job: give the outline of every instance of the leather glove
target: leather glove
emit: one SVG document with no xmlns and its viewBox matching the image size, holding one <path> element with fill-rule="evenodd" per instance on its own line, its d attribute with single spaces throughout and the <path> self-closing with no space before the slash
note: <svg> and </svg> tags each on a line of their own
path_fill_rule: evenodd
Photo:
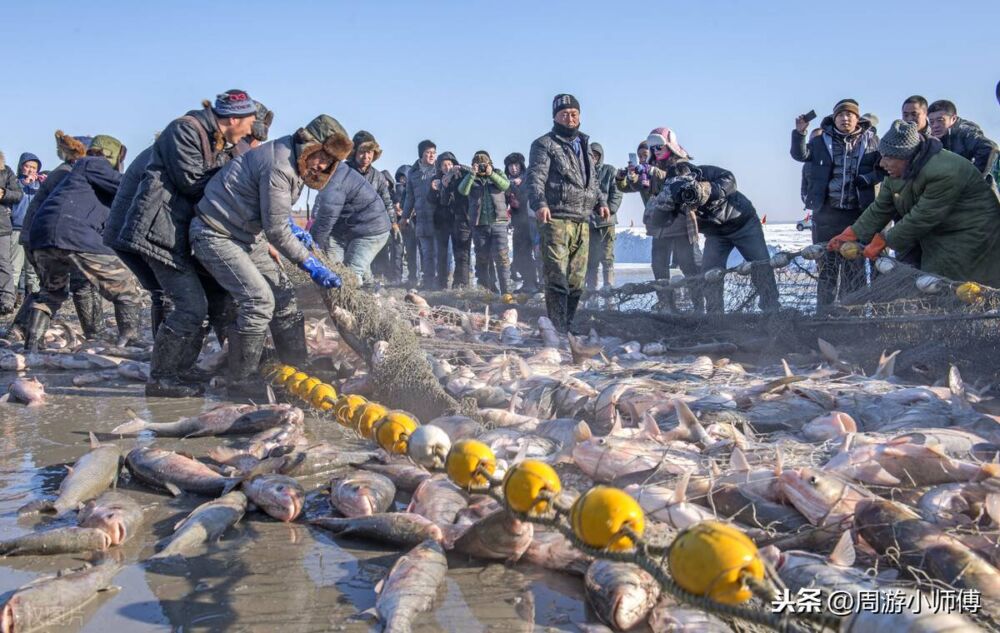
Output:
<svg viewBox="0 0 1000 633">
<path fill-rule="evenodd" d="M 300 268 L 309 273 L 311 279 L 318 285 L 326 289 L 337 288 L 341 287 L 342 282 L 339 276 L 324 266 L 320 262 L 315 256 L 310 255 L 307 259 L 300 264 Z"/>
<path fill-rule="evenodd" d="M 289 226 L 293 234 L 307 249 L 312 250 L 315 242 L 309 232 L 295 224 L 291 217 L 289 217 Z"/>
<path fill-rule="evenodd" d="M 850 226 L 841 233 L 828 241 L 827 248 L 828 251 L 839 251 L 841 247 L 844 243 L 858 241 L 858 238 Z"/>
<path fill-rule="evenodd" d="M 876 233 L 869 244 L 865 248 L 863 252 L 866 258 L 873 261 L 878 258 L 887 245 L 886 241 L 881 233 Z"/>
</svg>

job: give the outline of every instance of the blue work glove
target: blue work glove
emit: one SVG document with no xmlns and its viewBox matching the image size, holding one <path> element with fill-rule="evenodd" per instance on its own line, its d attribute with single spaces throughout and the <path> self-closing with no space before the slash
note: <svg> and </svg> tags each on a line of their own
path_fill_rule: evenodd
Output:
<svg viewBox="0 0 1000 633">
<path fill-rule="evenodd" d="M 315 256 L 310 255 L 307 259 L 300 264 L 300 267 L 309 274 L 311 279 L 318 285 L 326 289 L 337 288 L 341 287 L 341 278 L 335 273 L 326 268 Z"/>
<path fill-rule="evenodd" d="M 307 249 L 312 250 L 315 242 L 309 232 L 295 224 L 291 217 L 289 217 L 289 225 L 293 234 Z"/>
</svg>

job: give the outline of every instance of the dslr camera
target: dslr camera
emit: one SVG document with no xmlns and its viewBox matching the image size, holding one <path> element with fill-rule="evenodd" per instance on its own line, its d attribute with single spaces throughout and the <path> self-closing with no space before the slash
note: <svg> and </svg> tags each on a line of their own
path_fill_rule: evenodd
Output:
<svg viewBox="0 0 1000 633">
<path fill-rule="evenodd" d="M 475 171 L 477 175 L 486 175 L 488 168 L 488 164 L 484 163 L 477 163 L 475 166 Z"/>
</svg>

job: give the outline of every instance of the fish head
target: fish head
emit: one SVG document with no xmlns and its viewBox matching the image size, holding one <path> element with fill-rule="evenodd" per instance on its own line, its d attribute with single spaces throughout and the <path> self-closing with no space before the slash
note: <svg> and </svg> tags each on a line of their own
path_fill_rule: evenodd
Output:
<svg viewBox="0 0 1000 633">
<path fill-rule="evenodd" d="M 119 509 L 113 508 L 107 508 L 105 509 L 97 509 L 88 516 L 85 520 L 80 523 L 81 527 L 95 528 L 101 530 L 108 538 L 108 545 L 121 545 L 131 536 L 128 532 L 125 519 Z"/>
<path fill-rule="evenodd" d="M 784 469 L 778 480 L 781 493 L 786 500 L 815 525 L 822 523 L 839 502 L 844 498 L 848 485 L 845 481 L 834 475 L 812 468 L 801 468 L 797 469 Z"/>
<path fill-rule="evenodd" d="M 857 425 L 855 421 L 849 414 L 838 411 L 834 411 L 816 418 L 803 426 L 802 431 L 806 438 L 816 441 L 826 440 L 857 432 Z"/>
<path fill-rule="evenodd" d="M 305 502 L 305 493 L 301 486 L 293 479 L 282 476 L 265 476 L 255 478 L 253 482 L 255 490 L 255 502 L 262 507 L 269 516 L 284 522 L 291 522 L 300 515 Z"/>
</svg>

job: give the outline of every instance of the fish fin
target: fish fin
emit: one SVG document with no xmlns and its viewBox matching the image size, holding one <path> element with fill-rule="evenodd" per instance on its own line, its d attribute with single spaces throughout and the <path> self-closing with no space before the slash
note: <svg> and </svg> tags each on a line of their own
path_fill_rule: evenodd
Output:
<svg viewBox="0 0 1000 633">
<path fill-rule="evenodd" d="M 9 391 L 1 396 L 0 397 L 0 403 L 5 403 L 10 402 L 11 398 L 11 395 Z"/>
<path fill-rule="evenodd" d="M 743 451 L 737 447 L 733 450 L 730 461 L 730 467 L 734 470 L 740 472 L 750 472 L 751 467 Z"/>
<path fill-rule="evenodd" d="M 592 431 L 589 425 L 584 421 L 580 421 L 574 429 L 574 436 L 577 442 L 587 441 L 593 437 Z"/>
<path fill-rule="evenodd" d="M 835 346 L 821 338 L 817 338 L 817 342 L 821 355 L 827 360 L 833 363 L 837 363 L 840 358 L 839 352 Z"/>
<path fill-rule="evenodd" d="M 647 411 L 642 417 L 642 431 L 641 435 L 650 439 L 656 440 L 662 435 L 654 417 Z"/>
<path fill-rule="evenodd" d="M 519 372 L 523 378 L 530 378 L 533 374 L 533 373 L 528 363 L 522 358 L 518 355 L 517 360 L 518 364 Z"/>
<path fill-rule="evenodd" d="M 846 530 L 841 536 L 829 557 L 829 561 L 833 564 L 845 567 L 852 567 L 856 560 L 856 552 L 853 543 L 850 530 Z"/>
<path fill-rule="evenodd" d="M 782 358 L 781 361 L 785 377 L 790 377 L 795 376 L 791 369 L 786 359 Z"/>
<path fill-rule="evenodd" d="M 876 371 L 872 376 L 879 379 L 886 380 L 894 376 L 895 360 L 901 350 L 897 350 L 887 355 L 884 350 L 880 357 L 879 363 Z"/>
<path fill-rule="evenodd" d="M 222 491 L 222 495 L 225 495 L 232 491 L 238 487 L 243 483 L 244 479 L 243 477 L 238 477 L 236 478 L 230 478 L 227 482 Z"/>
<path fill-rule="evenodd" d="M 856 466 L 854 470 L 856 474 L 855 478 L 875 485 L 894 486 L 901 484 L 901 480 L 891 474 L 876 462 L 862 465 Z"/>
<path fill-rule="evenodd" d="M 676 486 L 673 497 L 673 504 L 679 504 L 685 502 L 686 498 L 686 492 L 690 479 L 690 472 L 686 471 L 681 477 Z"/>
<path fill-rule="evenodd" d="M 622 429 L 621 417 L 617 414 L 617 410 L 615 408 L 613 415 L 614 422 L 613 423 L 607 434 L 609 436 L 613 436 L 620 433 Z"/>
<path fill-rule="evenodd" d="M 372 621 L 377 621 L 379 618 L 376 609 L 372 607 L 356 614 L 350 618 L 351 620 Z M 380 581 L 377 586 L 381 586 L 381 581 Z"/>
<path fill-rule="evenodd" d="M 93 449 L 97 448 L 101 445 L 95 434 L 91 431 L 89 434 L 89 438 L 90 448 Z"/>
<path fill-rule="evenodd" d="M 776 460 L 774 472 L 776 477 L 781 475 L 783 471 L 783 453 L 781 444 L 779 443 L 776 448 Z"/>
<path fill-rule="evenodd" d="M 136 433 L 146 428 L 147 422 L 135 415 L 135 411 L 127 410 L 128 414 L 133 416 L 131 419 L 117 426 L 110 431 L 111 434 L 122 435 Z"/>
<path fill-rule="evenodd" d="M 183 491 L 179 487 L 174 484 L 170 482 L 166 482 L 162 485 L 175 497 L 183 496 Z"/>
<path fill-rule="evenodd" d="M 275 393 L 271 385 L 267 384 L 266 388 L 267 392 L 267 404 L 277 404 L 277 398 Z"/>
</svg>

